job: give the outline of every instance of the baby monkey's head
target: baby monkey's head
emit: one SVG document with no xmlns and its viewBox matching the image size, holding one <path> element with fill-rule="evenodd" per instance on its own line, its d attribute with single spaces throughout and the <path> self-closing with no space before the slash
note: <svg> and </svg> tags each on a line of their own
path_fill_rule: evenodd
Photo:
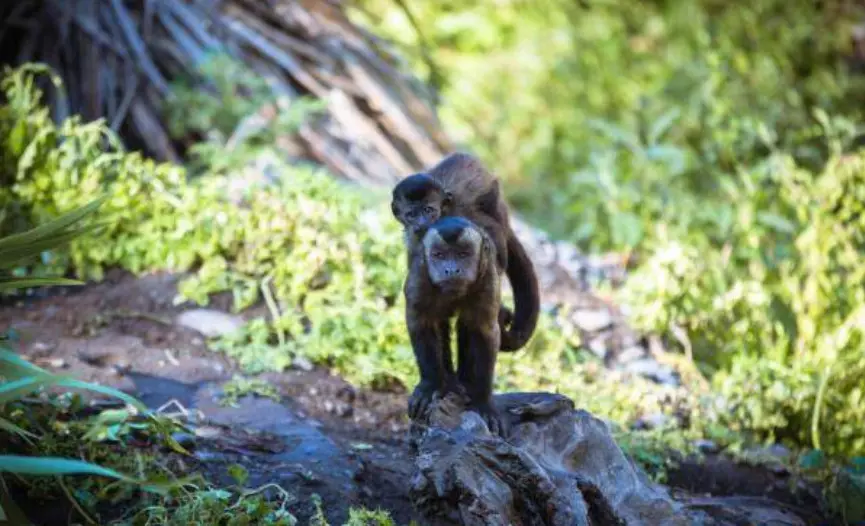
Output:
<svg viewBox="0 0 865 526">
<path fill-rule="evenodd" d="M 433 179 L 424 173 L 418 173 L 405 178 L 393 189 L 391 206 L 393 214 L 402 225 L 416 234 L 421 234 L 431 225 L 441 218 L 449 213 L 452 200 L 452 196 L 447 192 Z"/>
</svg>

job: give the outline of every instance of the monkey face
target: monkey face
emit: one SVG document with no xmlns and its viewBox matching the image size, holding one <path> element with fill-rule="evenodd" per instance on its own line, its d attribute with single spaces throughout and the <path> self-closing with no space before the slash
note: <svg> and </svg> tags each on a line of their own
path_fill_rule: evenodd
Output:
<svg viewBox="0 0 865 526">
<path fill-rule="evenodd" d="M 480 265 L 484 241 L 479 231 L 470 223 L 462 218 L 448 217 L 433 224 L 427 231 L 423 239 L 424 252 L 430 281 L 435 285 L 448 292 L 463 292 L 478 280 L 480 272 Z"/>
<path fill-rule="evenodd" d="M 422 235 L 428 227 L 437 221 L 444 215 L 445 208 L 449 202 L 449 197 L 434 180 L 424 174 L 415 174 L 404 179 L 394 188 L 391 206 L 394 215 L 404 227 L 411 229 L 414 234 Z"/>
<path fill-rule="evenodd" d="M 441 217 L 441 208 L 440 203 L 433 199 L 425 202 L 409 205 L 404 212 L 404 224 L 413 230 L 416 234 L 420 234 Z"/>
</svg>

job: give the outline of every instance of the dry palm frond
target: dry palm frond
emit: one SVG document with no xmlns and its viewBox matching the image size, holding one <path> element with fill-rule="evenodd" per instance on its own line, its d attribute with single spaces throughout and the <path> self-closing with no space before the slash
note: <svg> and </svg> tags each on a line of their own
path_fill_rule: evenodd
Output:
<svg viewBox="0 0 865 526">
<path fill-rule="evenodd" d="M 64 97 L 55 93 L 51 101 L 56 119 L 79 113 L 87 120 L 104 117 L 129 145 L 161 160 L 178 160 L 178 142 L 171 139 L 165 123 L 163 102 L 172 97 L 172 80 L 193 73 L 206 58 L 216 53 L 226 53 L 253 71 L 266 76 L 275 95 L 295 99 L 309 95 L 327 102 L 325 116 L 305 125 L 292 138 L 292 151 L 328 167 L 333 173 L 365 184 L 386 184 L 422 166 L 434 163 L 450 146 L 437 121 L 423 87 L 401 72 L 397 60 L 378 40 L 350 22 L 339 3 L 322 0 L 23 0 L 0 7 L 0 59 L 7 63 L 45 62 L 61 75 L 66 85 Z"/>
</svg>

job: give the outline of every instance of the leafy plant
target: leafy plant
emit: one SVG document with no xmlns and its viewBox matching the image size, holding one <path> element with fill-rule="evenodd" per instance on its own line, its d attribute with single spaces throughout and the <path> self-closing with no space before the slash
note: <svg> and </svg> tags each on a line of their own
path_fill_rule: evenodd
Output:
<svg viewBox="0 0 865 526">
<path fill-rule="evenodd" d="M 0 408 L 0 415 L 3 409 L 30 394 L 51 387 L 61 387 L 83 389 L 118 398 L 140 411 L 147 411 L 146 407 L 135 399 L 117 390 L 53 374 L 28 362 L 17 355 L 4 343 L 0 343 Z M 56 249 L 71 239 L 91 230 L 93 225 L 81 225 L 81 221 L 96 210 L 102 201 L 96 200 L 86 206 L 63 215 L 50 222 L 20 234 L 0 238 L 0 271 L 6 271 L 45 251 Z M 7 454 L 0 456 L 0 473 L 12 473 L 17 475 L 50 476 L 58 477 L 74 474 L 96 475 L 116 479 L 152 491 L 165 493 L 169 486 L 125 475 L 115 470 L 82 460 L 53 457 L 38 457 Z M 60 278 L 38 277 L 17 277 L 5 275 L 0 277 L 0 290 L 6 291 L 37 286 L 79 284 L 77 281 Z M 38 438 L 35 434 L 14 423 L 4 416 L 0 416 L 0 430 L 13 435 L 30 443 Z"/>
</svg>

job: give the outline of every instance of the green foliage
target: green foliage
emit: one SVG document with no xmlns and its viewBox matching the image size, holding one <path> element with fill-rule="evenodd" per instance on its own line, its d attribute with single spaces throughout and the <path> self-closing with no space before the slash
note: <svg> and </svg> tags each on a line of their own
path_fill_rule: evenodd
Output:
<svg viewBox="0 0 865 526">
<path fill-rule="evenodd" d="M 857 22 L 856 13 L 807 2 L 792 6 L 782 0 L 742 3 L 695 0 L 672 2 L 579 2 L 551 0 L 540 5 L 527 2 L 425 2 L 408 6 L 424 30 L 419 35 L 397 3 L 387 0 L 362 0 L 363 17 L 378 33 L 396 39 L 421 75 L 429 75 L 426 54 L 432 58 L 442 85 L 442 117 L 449 129 L 486 159 L 507 181 L 505 188 L 520 210 L 556 236 L 577 241 L 587 248 L 634 247 L 652 241 L 657 228 L 724 239 L 724 216 L 735 215 L 735 204 L 724 199 L 724 184 L 737 181 L 737 168 L 755 164 L 775 151 L 786 151 L 808 166 L 818 166 L 828 153 L 824 137 L 846 146 L 863 114 L 857 93 L 861 93 L 863 80 L 846 74 L 843 59 L 849 45 L 849 28 Z"/>
<path fill-rule="evenodd" d="M 759 230 L 760 212 L 750 197 L 731 231 L 742 233 L 738 257 L 732 249 L 690 246 L 673 240 L 657 250 L 630 281 L 623 294 L 625 301 L 641 307 L 634 318 L 641 327 L 677 338 L 712 373 L 716 391 L 724 401 L 717 414 L 734 429 L 796 444 L 812 444 L 834 454 L 853 454 L 865 451 L 865 435 L 858 423 L 864 418 L 861 379 L 865 366 L 860 348 L 865 318 L 865 267 L 862 263 L 863 234 L 861 189 L 865 176 L 865 157 L 851 156 L 830 162 L 818 178 L 810 178 L 789 160 L 772 162 L 767 169 L 774 179 L 785 179 L 774 196 L 777 209 L 789 211 L 772 222 L 772 229 Z"/>
<path fill-rule="evenodd" d="M 237 407 L 239 399 L 245 396 L 250 395 L 271 399 L 276 401 L 280 401 L 280 397 L 278 392 L 275 387 L 263 379 L 251 378 L 246 378 L 236 375 L 233 379 L 222 386 L 222 391 L 223 395 L 220 404 L 226 406 Z"/>
<path fill-rule="evenodd" d="M 862 182 L 865 158 L 854 150 L 861 140 L 863 77 L 847 68 L 851 30 L 863 11 L 826 4 L 771 1 L 744 3 L 692 0 L 673 2 L 574 2 L 554 0 L 538 7 L 526 2 L 432 2 L 408 6 L 423 28 L 419 34 L 399 5 L 388 0 L 362 0 L 360 17 L 401 44 L 417 71 L 441 81 L 443 120 L 506 179 L 510 199 L 534 222 L 589 249 L 635 250 L 641 265 L 622 293 L 639 327 L 662 334 L 671 345 L 682 347 L 709 380 L 721 403 L 708 404 L 697 426 L 722 425 L 761 438 L 821 448 L 833 456 L 865 453 L 862 374 L 863 258 Z M 438 69 L 432 76 L 427 55 Z"/>
<path fill-rule="evenodd" d="M 27 429 L 27 424 L 21 420 L 21 403 L 25 396 L 41 392 L 50 387 L 81 389 L 121 399 L 135 412 L 142 411 L 146 420 L 142 423 L 129 423 L 132 413 L 127 410 L 109 410 L 98 415 L 88 431 L 82 437 L 87 440 L 116 440 L 121 432 L 128 433 L 131 425 L 144 432 L 151 430 L 167 439 L 167 443 L 179 451 L 185 451 L 170 436 L 171 424 L 148 412 L 146 407 L 137 400 L 117 390 L 53 374 L 28 362 L 12 351 L 4 340 L 0 345 L 0 429 L 13 440 L 32 446 L 38 440 L 41 445 L 45 437 Z M 40 455 L 0 454 L 0 473 L 10 473 L 20 477 L 55 477 L 75 506 L 80 506 L 69 493 L 63 481 L 65 475 L 82 475 L 109 478 L 159 494 L 166 494 L 175 483 L 131 476 L 93 462 L 50 455 L 43 449 Z M 92 230 L 92 226 L 82 224 L 82 220 L 95 211 L 102 202 L 97 200 L 85 206 L 62 215 L 45 224 L 21 233 L 0 238 L 0 269 L 5 270 L 26 262 L 47 250 L 57 249 L 72 239 Z M 75 284 L 79 282 L 58 278 L 1 276 L 0 283 L 1 290 L 12 290 L 36 286 Z M 7 512 L 20 517 L 20 510 L 0 510 L 5 517 Z M 7 508 L 12 508 L 15 504 L 6 503 Z"/>
<path fill-rule="evenodd" d="M 263 145 L 272 145 L 279 136 L 293 133 L 308 118 L 324 108 L 327 104 L 316 99 L 302 98 L 291 100 L 287 97 L 274 97 L 270 83 L 229 55 L 219 53 L 206 56 L 195 72 L 190 72 L 173 83 L 173 99 L 168 99 L 163 113 L 167 119 L 169 130 L 175 137 L 194 136 L 205 139 L 190 146 L 190 164 L 194 171 L 206 170 L 211 173 L 223 173 L 242 163 L 253 159 Z"/>
<path fill-rule="evenodd" d="M 405 260 L 400 228 L 380 195 L 365 195 L 337 182 L 322 172 L 276 164 L 273 169 L 281 176 L 272 186 L 250 186 L 242 197 L 233 190 L 234 171 L 226 177 L 202 176 L 188 182 L 179 169 L 153 163 L 115 149 L 102 150 L 93 138 L 109 134 L 99 123 L 83 124 L 73 120 L 56 127 L 47 118 L 42 120 L 39 103 L 4 108 L 9 122 L 32 121 L 20 147 L 7 152 L 17 168 L 15 185 L 3 191 L 9 201 L 27 203 L 31 209 L 64 209 L 82 198 L 70 189 L 76 183 L 103 189 L 109 194 L 99 213 L 107 228 L 71 245 L 68 254 L 54 254 L 50 268 L 71 268 L 84 277 L 100 277 L 105 268 L 115 265 L 137 272 L 159 269 L 190 272 L 178 287 L 181 298 L 205 304 L 214 293 L 231 293 L 237 311 L 265 299 L 269 315 L 251 321 L 243 330 L 213 343 L 214 347 L 234 357 L 250 373 L 283 369 L 299 358 L 326 365 L 355 383 L 384 387 L 414 385 L 417 373 L 404 325 L 402 289 Z M 579 342 L 562 334 L 552 317 L 543 317 L 537 334 L 520 356 L 503 356 L 500 388 L 554 389 L 576 397 L 589 408 L 624 422 L 648 411 L 657 411 L 667 394 L 663 389 L 647 394 L 650 384 L 637 382 L 631 390 L 600 381 L 599 365 L 584 360 L 576 350 Z M 42 136 L 49 138 L 25 164 L 17 156 Z M 69 142 L 94 145 L 87 150 L 63 148 Z M 36 187 L 47 187 L 48 193 L 34 193 Z M 58 200 L 54 195 L 67 195 L 67 201 Z"/>
</svg>

